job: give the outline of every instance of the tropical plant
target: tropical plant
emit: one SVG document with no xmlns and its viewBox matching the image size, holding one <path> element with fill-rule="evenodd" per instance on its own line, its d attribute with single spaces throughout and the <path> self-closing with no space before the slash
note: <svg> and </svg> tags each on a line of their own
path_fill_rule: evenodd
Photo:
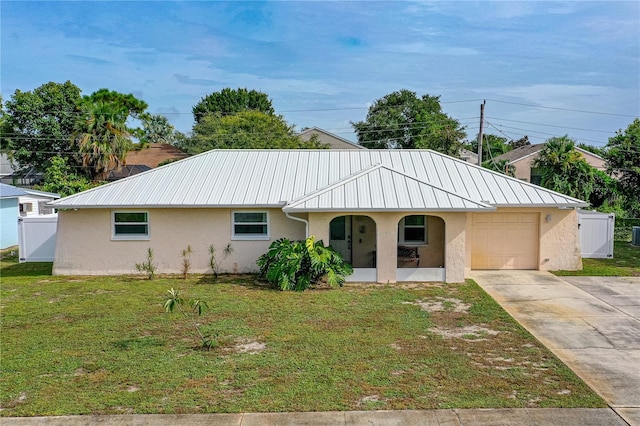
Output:
<svg viewBox="0 0 640 426">
<path fill-rule="evenodd" d="M 327 283 L 333 287 L 343 285 L 345 281 L 345 276 L 351 274 L 353 270 L 350 264 L 344 261 L 341 255 L 329 247 L 325 247 L 322 241 L 315 241 L 315 236 L 311 236 L 304 241 L 291 241 L 285 238 L 278 239 L 271 244 L 267 253 L 263 254 L 257 261 L 260 271 L 260 277 L 266 280 L 275 287 L 281 290 L 289 290 L 302 291 L 326 277 Z"/>
<path fill-rule="evenodd" d="M 209 350 L 217 346 L 217 339 L 212 336 L 203 334 L 199 326 L 195 321 L 194 316 L 202 316 L 204 312 L 208 307 L 205 301 L 197 299 L 185 299 L 180 296 L 180 291 L 173 288 L 167 291 L 169 295 L 164 304 L 165 311 L 171 313 L 177 308 L 180 313 L 188 320 L 190 321 L 197 334 L 201 341 L 202 348 Z M 184 308 L 184 305 L 189 305 L 191 309 L 188 314 Z"/>
<path fill-rule="evenodd" d="M 112 170 L 118 170 L 124 165 L 127 152 L 132 148 L 131 140 L 125 123 L 128 115 L 127 110 L 111 104 L 100 101 L 94 103 L 84 102 L 83 107 L 83 112 L 76 124 L 74 135 L 74 141 L 82 158 L 82 164 L 94 180 L 105 180 Z"/>
<path fill-rule="evenodd" d="M 165 116 L 161 115 L 150 115 L 143 120 L 143 133 L 139 139 L 140 146 L 143 147 L 151 143 L 162 143 L 173 144 L 176 142 L 178 134 L 173 126 Z"/>
<path fill-rule="evenodd" d="M 154 253 L 150 246 L 147 250 L 147 256 L 144 262 L 134 264 L 136 268 L 139 272 L 145 272 L 149 280 L 151 280 L 154 278 L 157 267 L 157 265 L 154 261 Z"/>
<path fill-rule="evenodd" d="M 583 200 L 588 200 L 594 188 L 593 168 L 587 163 L 582 154 L 574 149 L 575 141 L 566 136 L 561 137 L 554 137 L 547 140 L 531 166 L 541 170 L 541 186 Z"/>
<path fill-rule="evenodd" d="M 209 267 L 216 280 L 217 280 L 219 272 L 221 260 L 220 262 L 217 258 L 217 251 L 215 245 L 211 244 L 208 249 L 209 255 Z M 224 259 L 233 252 L 233 249 L 231 243 L 228 243 L 223 250 L 224 255 Z"/>
</svg>

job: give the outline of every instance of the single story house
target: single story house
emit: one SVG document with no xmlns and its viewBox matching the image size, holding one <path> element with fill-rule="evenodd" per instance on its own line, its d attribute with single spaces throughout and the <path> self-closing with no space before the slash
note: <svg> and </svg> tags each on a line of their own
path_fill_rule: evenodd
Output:
<svg viewBox="0 0 640 426">
<path fill-rule="evenodd" d="M 19 197 L 27 195 L 23 189 L 2 183 L 0 183 L 0 249 L 2 249 L 18 245 L 18 228 L 19 206 Z"/>
<path fill-rule="evenodd" d="M 507 160 L 509 165 L 515 166 L 515 177 L 521 180 L 539 185 L 541 181 L 542 176 L 540 171 L 533 167 L 533 163 L 538 156 L 540 150 L 546 145 L 543 143 L 532 145 L 525 145 L 512 150 L 495 158 L 496 163 L 502 160 Z M 576 146 L 574 149 L 580 153 L 591 166 L 603 171 L 606 170 L 605 160 L 596 154 Z"/>
<path fill-rule="evenodd" d="M 368 149 L 339 136 L 317 127 L 312 127 L 310 128 L 304 128 L 298 135 L 300 139 L 307 141 L 311 139 L 311 137 L 315 136 L 319 142 L 328 145 L 329 149 Z"/>
<path fill-rule="evenodd" d="M 53 207 L 47 206 L 49 202 L 60 198 L 60 194 L 25 188 L 21 188 L 25 193 L 25 195 L 19 197 L 19 212 L 21 217 L 29 217 L 54 214 Z"/>
<path fill-rule="evenodd" d="M 135 272 L 135 263 L 145 261 L 147 248 L 153 248 L 159 273 L 179 273 L 182 249 L 192 246 L 192 272 L 208 272 L 208 246 L 216 246 L 221 272 L 256 272 L 256 260 L 277 238 L 302 239 L 311 234 L 338 250 L 355 268 L 348 280 L 387 283 L 402 281 L 430 281 L 463 282 L 466 269 L 493 269 L 576 270 L 582 268 L 576 208 L 587 206 L 585 202 L 428 150 L 213 150 L 50 203 L 59 210 L 58 235 L 53 270 L 55 274 L 129 274 Z M 222 251 L 230 243 L 232 252 Z"/>
</svg>

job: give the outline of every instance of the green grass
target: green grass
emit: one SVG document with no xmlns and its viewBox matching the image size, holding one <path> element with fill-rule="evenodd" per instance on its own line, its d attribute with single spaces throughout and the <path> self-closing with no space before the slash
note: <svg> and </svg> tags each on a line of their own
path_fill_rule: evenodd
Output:
<svg viewBox="0 0 640 426">
<path fill-rule="evenodd" d="M 164 276 L 149 282 L 136 277 L 61 277 L 48 275 L 51 265 L 18 265 L 6 258 L 2 265 L 0 295 L 1 314 L 0 403 L 2 416 L 143 413 L 325 411 L 331 410 L 508 407 L 604 407 L 605 403 L 562 363 L 509 316 L 472 281 L 457 285 L 350 285 L 337 290 L 317 289 L 303 293 L 279 292 L 264 287 L 252 276 L 224 276 L 214 285 L 208 277 L 195 276 L 185 280 Z M 177 314 L 165 314 L 162 305 L 168 288 L 179 288 L 186 295 L 208 301 L 209 310 L 197 320 L 205 331 L 218 335 L 220 345 L 212 351 L 202 351 L 190 325 Z M 442 303 L 443 311 L 426 311 L 419 304 Z M 255 345 L 256 353 L 242 352 Z M 455 310 L 468 305 L 463 313 Z"/>
<path fill-rule="evenodd" d="M 612 259 L 583 259 L 583 269 L 579 271 L 553 271 L 554 274 L 560 276 L 640 276 L 640 247 L 633 246 L 628 242 L 614 241 L 614 255 Z"/>
</svg>

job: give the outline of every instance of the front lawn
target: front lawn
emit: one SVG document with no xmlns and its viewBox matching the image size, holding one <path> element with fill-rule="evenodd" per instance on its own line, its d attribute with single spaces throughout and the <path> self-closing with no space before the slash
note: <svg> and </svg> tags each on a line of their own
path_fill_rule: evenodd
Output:
<svg viewBox="0 0 640 426">
<path fill-rule="evenodd" d="M 579 271 L 553 271 L 554 274 L 560 276 L 640 276 L 640 247 L 633 246 L 629 242 L 619 241 L 614 241 L 614 255 L 612 259 L 583 259 L 583 269 Z"/>
<path fill-rule="evenodd" d="M 253 276 L 226 276 L 212 284 L 208 277 L 195 276 L 185 280 L 165 276 L 152 281 L 129 277 L 54 277 L 47 275 L 51 265 L 28 266 L 5 262 L 2 269 L 1 304 L 0 416 L 143 413 L 314 411 L 342 410 L 519 407 L 604 407 L 605 403 L 576 376 L 497 305 L 472 280 L 462 284 L 349 285 L 337 290 L 318 289 L 301 293 L 273 291 L 259 284 Z M 205 331 L 218 335 L 219 346 L 211 351 L 202 350 L 189 324 L 177 314 L 166 314 L 162 306 L 167 290 L 172 287 L 208 302 L 209 310 L 197 320 Z"/>
</svg>

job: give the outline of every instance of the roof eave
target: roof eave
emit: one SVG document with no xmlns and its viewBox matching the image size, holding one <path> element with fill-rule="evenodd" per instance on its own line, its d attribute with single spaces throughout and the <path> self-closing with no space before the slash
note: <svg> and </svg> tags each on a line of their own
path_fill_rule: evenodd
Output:
<svg viewBox="0 0 640 426">
<path fill-rule="evenodd" d="M 320 213 L 337 212 L 471 212 L 478 211 L 491 212 L 497 210 L 493 207 L 460 208 L 285 208 L 281 209 L 285 212 L 295 213 L 316 212 Z"/>
</svg>

